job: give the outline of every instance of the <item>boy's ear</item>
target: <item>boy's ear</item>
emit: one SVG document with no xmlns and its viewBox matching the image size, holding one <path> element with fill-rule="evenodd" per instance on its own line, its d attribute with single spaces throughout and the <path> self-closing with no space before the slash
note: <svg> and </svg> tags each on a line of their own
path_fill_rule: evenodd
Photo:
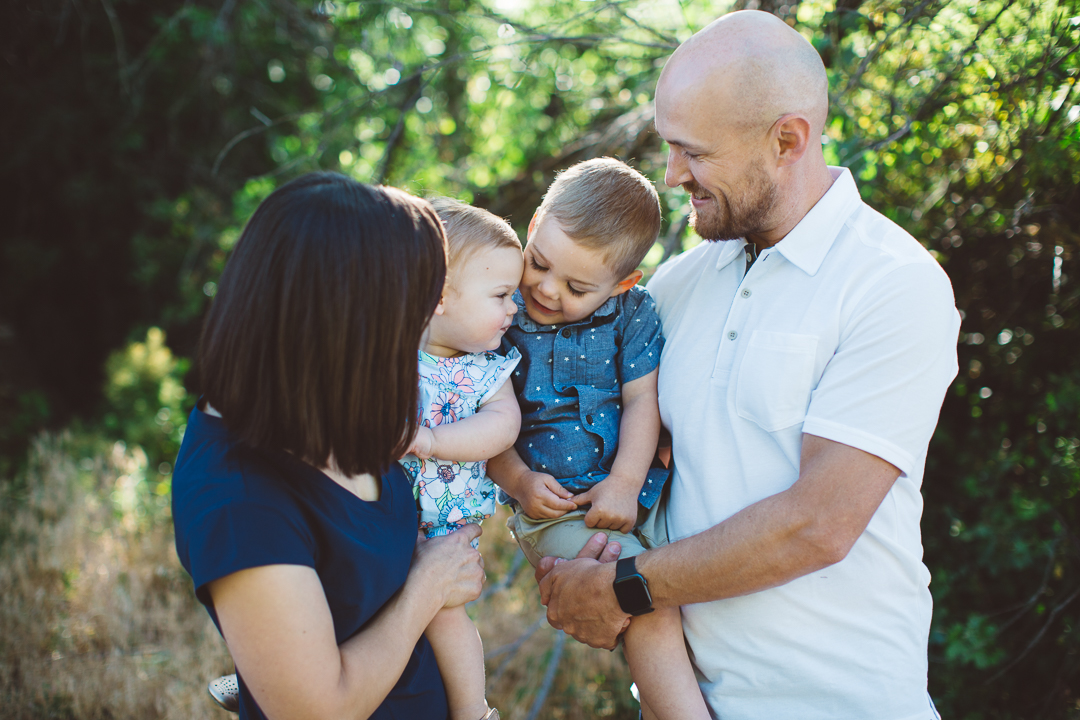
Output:
<svg viewBox="0 0 1080 720">
<path fill-rule="evenodd" d="M 618 282 L 615 289 L 611 295 L 614 296 L 624 293 L 636 285 L 640 281 L 643 276 L 642 270 L 634 270 L 622 280 Z"/>
</svg>

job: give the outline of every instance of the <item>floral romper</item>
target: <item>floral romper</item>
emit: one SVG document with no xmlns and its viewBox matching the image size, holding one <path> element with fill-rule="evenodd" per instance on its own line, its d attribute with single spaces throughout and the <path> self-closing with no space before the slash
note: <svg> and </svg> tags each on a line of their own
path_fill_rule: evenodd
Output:
<svg viewBox="0 0 1080 720">
<path fill-rule="evenodd" d="M 413 492 L 419 508 L 420 526 L 428 538 L 445 535 L 470 522 L 477 523 L 494 513 L 496 503 L 494 482 L 486 476 L 486 460 L 465 462 L 440 460 L 434 456 L 423 461 L 410 453 L 400 461 L 413 483 Z M 431 428 L 473 416 L 482 404 L 501 388 L 522 357 L 514 348 L 506 357 L 490 351 L 451 358 L 441 358 L 419 351 L 420 396 L 419 411 L 421 425 Z"/>
</svg>

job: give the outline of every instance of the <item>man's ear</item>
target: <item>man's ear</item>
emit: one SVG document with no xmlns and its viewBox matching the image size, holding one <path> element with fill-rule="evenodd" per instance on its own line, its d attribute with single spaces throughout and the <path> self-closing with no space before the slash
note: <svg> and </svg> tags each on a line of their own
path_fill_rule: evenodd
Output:
<svg viewBox="0 0 1080 720">
<path fill-rule="evenodd" d="M 618 282 L 615 289 L 612 293 L 611 297 L 624 293 L 636 285 L 640 281 L 643 276 L 642 270 L 634 270 L 622 280 Z"/>
<path fill-rule="evenodd" d="M 809 121 L 800 115 L 788 114 L 780 118 L 773 126 L 774 140 L 774 147 L 777 154 L 778 166 L 783 167 L 793 165 L 804 156 L 810 145 L 810 135 L 811 129 Z"/>
</svg>

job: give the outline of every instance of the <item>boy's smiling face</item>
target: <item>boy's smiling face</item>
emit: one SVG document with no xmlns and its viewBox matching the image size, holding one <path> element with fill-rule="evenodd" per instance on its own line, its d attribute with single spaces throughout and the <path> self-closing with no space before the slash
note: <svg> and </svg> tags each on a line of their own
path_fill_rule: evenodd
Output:
<svg viewBox="0 0 1080 720">
<path fill-rule="evenodd" d="M 617 278 L 600 250 L 588 248 L 578 244 L 564 233 L 552 214 L 545 214 L 540 221 L 532 225 L 524 252 L 525 266 L 520 285 L 520 289 L 528 315 L 535 322 L 542 325 L 572 323 L 588 317 L 609 298 L 627 291 L 642 275 L 636 270 L 625 278 Z"/>
</svg>

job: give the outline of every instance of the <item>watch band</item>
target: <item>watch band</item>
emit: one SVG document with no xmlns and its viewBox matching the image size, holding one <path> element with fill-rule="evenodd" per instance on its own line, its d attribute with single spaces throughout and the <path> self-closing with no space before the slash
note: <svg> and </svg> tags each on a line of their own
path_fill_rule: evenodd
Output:
<svg viewBox="0 0 1080 720">
<path fill-rule="evenodd" d="M 634 557 L 619 559 L 616 564 L 616 575 L 613 585 L 613 589 L 620 606 L 623 611 L 633 616 L 643 615 L 653 611 L 651 596 L 646 579 L 637 571 Z"/>
</svg>

